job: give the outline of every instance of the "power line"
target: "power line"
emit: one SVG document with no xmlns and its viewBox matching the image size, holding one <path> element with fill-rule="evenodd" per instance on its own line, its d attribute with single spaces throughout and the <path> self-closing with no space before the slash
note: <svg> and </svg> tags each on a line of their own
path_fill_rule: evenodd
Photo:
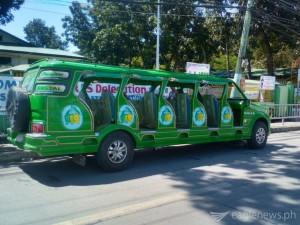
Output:
<svg viewBox="0 0 300 225">
<path fill-rule="evenodd" d="M 30 2 L 36 4 L 48 5 L 63 6 L 69 6 L 69 4 L 62 4 L 63 1 L 58 2 L 54 2 L 48 1 L 47 2 L 39 1 L 27 0 L 27 2 Z M 23 8 L 26 8 L 24 7 L 20 6 Z"/>
<path fill-rule="evenodd" d="M 171 16 L 184 17 L 201 18 L 222 18 L 222 16 L 202 16 L 194 14 L 183 14 L 165 13 L 160 14 L 163 16 Z M 110 10 L 110 12 L 121 13 L 133 14 L 150 15 L 155 15 L 155 13 L 153 12 L 143 12 L 119 10 Z M 55 11 L 45 10 L 29 7 L 23 7 L 24 9 L 28 9 L 38 11 L 51 13 L 56 14 L 64 15 L 68 15 L 68 14 L 56 12 Z M 235 14 L 237 13 L 227 12 L 230 14 Z M 44 4 L 43 2 L 42 4 Z M 48 2 L 47 4 L 49 4 Z"/>
<path fill-rule="evenodd" d="M 287 36 L 292 37 L 290 38 L 295 39 L 295 36 L 294 36 L 289 33 L 285 32 L 281 29 L 279 29 L 273 26 L 266 24 L 264 25 L 268 27 L 271 29 Z M 253 21 L 254 20 L 258 22 L 262 22 L 258 19 L 253 17 Z"/>
<path fill-rule="evenodd" d="M 295 7 L 296 6 L 296 2 L 294 5 L 291 3 L 287 2 L 284 0 L 279 0 L 280 3 L 275 2 L 272 0 L 268 0 L 266 1 L 272 4 L 277 8 L 293 14 L 297 16 L 299 16 L 299 12 L 297 11 Z"/>
<path fill-rule="evenodd" d="M 29 7 L 23 7 L 21 8 L 28 9 L 38 11 L 51 13 L 56 14 L 65 15 L 65 16 L 69 14 L 61 13 L 52 11 L 37 9 Z"/>
<path fill-rule="evenodd" d="M 169 16 L 180 17 L 184 17 L 201 18 L 224 18 L 221 16 L 202 16 L 194 14 L 182 14 L 166 13 L 161 13 L 161 16 Z M 141 12 L 133 11 L 117 10 L 110 10 L 110 12 L 119 13 L 135 14 L 148 15 L 156 15 L 156 13 L 150 12 Z M 234 13 L 229 13 L 232 14 L 236 14 Z"/>
<path fill-rule="evenodd" d="M 101 1 L 115 3 L 135 4 L 140 5 L 153 5 L 158 6 L 156 5 L 165 6 L 182 6 L 198 8 L 203 8 L 220 9 L 224 9 L 228 8 L 235 9 L 244 9 L 247 7 L 241 6 L 226 5 L 220 6 L 216 5 L 200 4 L 196 4 L 178 3 L 171 3 L 163 2 L 165 3 L 149 2 L 133 1 L 123 0 L 99 0 Z"/>
</svg>

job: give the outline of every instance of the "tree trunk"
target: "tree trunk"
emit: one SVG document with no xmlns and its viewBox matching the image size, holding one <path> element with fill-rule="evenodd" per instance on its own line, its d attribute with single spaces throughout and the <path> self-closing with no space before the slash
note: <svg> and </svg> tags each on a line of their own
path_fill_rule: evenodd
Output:
<svg viewBox="0 0 300 225">
<path fill-rule="evenodd" d="M 251 68 L 251 59 L 249 56 L 247 68 L 248 72 L 248 79 L 252 79 Z"/>
<path fill-rule="evenodd" d="M 228 40 L 226 40 L 226 47 L 225 45 L 226 51 L 226 64 L 227 76 L 230 77 L 230 68 L 229 55 Z"/>
<path fill-rule="evenodd" d="M 268 75 L 273 76 L 274 74 L 273 56 L 273 52 L 270 44 L 269 39 L 266 33 L 263 30 L 263 40 L 265 47 L 266 52 L 264 53 L 266 53 L 267 67 Z"/>
<path fill-rule="evenodd" d="M 201 45 L 201 47 L 203 58 L 203 63 L 207 64 L 207 55 L 203 45 Z"/>
</svg>

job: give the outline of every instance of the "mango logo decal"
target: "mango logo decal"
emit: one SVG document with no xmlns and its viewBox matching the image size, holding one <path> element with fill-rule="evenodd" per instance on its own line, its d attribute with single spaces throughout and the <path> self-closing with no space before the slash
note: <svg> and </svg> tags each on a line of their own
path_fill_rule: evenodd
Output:
<svg viewBox="0 0 300 225">
<path fill-rule="evenodd" d="M 159 121 L 162 125 L 166 125 L 166 126 L 170 125 L 173 121 L 174 118 L 173 111 L 168 105 L 163 105 L 165 106 L 162 106 L 159 112 Z"/>
<path fill-rule="evenodd" d="M 118 113 L 118 117 L 119 123 L 120 123 L 127 126 L 131 126 L 135 120 L 135 116 L 134 109 L 129 105 L 123 105 L 120 109 Z"/>
<path fill-rule="evenodd" d="M 223 123 L 228 124 L 232 119 L 232 114 L 231 110 L 228 106 L 224 106 L 226 107 L 223 107 L 221 114 L 221 118 Z"/>
<path fill-rule="evenodd" d="M 81 111 L 78 106 L 72 105 L 68 105 L 63 109 L 62 116 L 62 120 L 64 127 L 70 130 L 74 130 L 79 128 L 82 124 L 83 120 L 83 117 Z"/>
<path fill-rule="evenodd" d="M 206 120 L 206 114 L 205 110 L 201 107 L 198 107 L 194 109 L 193 114 L 193 122 L 195 126 L 203 126 Z"/>
</svg>

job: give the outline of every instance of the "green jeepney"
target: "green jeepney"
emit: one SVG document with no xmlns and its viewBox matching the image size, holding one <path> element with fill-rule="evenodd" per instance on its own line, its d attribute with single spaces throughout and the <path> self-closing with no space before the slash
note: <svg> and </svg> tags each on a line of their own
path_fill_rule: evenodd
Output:
<svg viewBox="0 0 300 225">
<path fill-rule="evenodd" d="M 31 150 L 42 156 L 54 156 L 69 155 L 83 159 L 88 155 L 94 154 L 99 165 L 105 170 L 114 171 L 125 169 L 133 159 L 134 149 L 140 149 L 183 144 L 192 144 L 238 140 L 247 140 L 249 147 L 257 149 L 264 148 L 270 129 L 270 119 L 263 109 L 250 103 L 238 86 L 231 80 L 208 75 L 195 75 L 147 70 L 133 69 L 86 63 L 51 60 L 44 60 L 35 63 L 28 69 L 19 87 L 13 87 L 9 90 L 6 108 L 9 120 L 8 140 L 15 145 L 22 149 Z M 235 97 L 231 97 L 234 90 Z"/>
</svg>

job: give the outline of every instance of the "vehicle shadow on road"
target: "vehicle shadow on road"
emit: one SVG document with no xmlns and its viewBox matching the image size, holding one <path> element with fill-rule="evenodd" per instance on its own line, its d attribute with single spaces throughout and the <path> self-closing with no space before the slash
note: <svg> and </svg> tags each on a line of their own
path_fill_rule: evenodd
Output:
<svg viewBox="0 0 300 225">
<path fill-rule="evenodd" d="M 244 146 L 239 146 L 228 143 L 222 143 L 222 149 L 219 144 L 206 144 L 190 146 L 184 146 L 161 148 L 155 150 L 151 149 L 140 150 L 135 152 L 135 156 L 132 164 L 130 168 L 124 171 L 115 173 L 108 173 L 101 170 L 96 163 L 94 157 L 88 157 L 86 166 L 82 167 L 76 164 L 68 157 L 62 157 L 25 162 L 20 165 L 21 169 L 35 180 L 47 186 L 60 187 L 72 185 L 72 186 L 99 185 L 125 181 L 158 174 L 167 174 L 180 173 L 180 171 L 188 171 L 194 168 L 219 164 L 225 164 L 234 165 L 238 162 L 241 164 L 245 159 L 252 158 L 257 156 L 257 160 L 282 148 L 279 146 L 272 146 L 268 145 L 264 150 L 251 150 Z M 245 166 L 250 166 L 246 164 Z"/>
<path fill-rule="evenodd" d="M 209 165 L 191 169 L 185 173 L 175 173 L 171 175 L 173 179 L 177 180 L 183 183 L 182 185 L 176 185 L 176 188 L 187 191 L 189 194 L 194 207 L 212 217 L 216 221 L 226 225 L 237 224 L 256 224 L 260 225 L 271 224 L 299 224 L 300 206 L 300 177 L 299 173 L 300 165 L 300 153 L 298 146 L 294 146 L 280 143 L 282 144 L 268 145 L 264 150 L 258 151 L 250 151 L 244 150 L 239 153 L 244 156 L 234 158 L 226 156 L 218 158 L 218 162 L 212 163 Z"/>
<path fill-rule="evenodd" d="M 220 149 L 220 144 L 208 144 L 162 148 L 155 151 L 150 149 L 136 152 L 133 164 L 128 170 L 116 173 L 107 173 L 98 168 L 94 159 L 90 157 L 85 167 L 81 167 L 75 164 L 68 158 L 64 157 L 23 163 L 20 167 L 24 172 L 37 181 L 44 185 L 52 187 L 103 185 L 117 183 L 157 175 L 162 175 L 183 184 L 177 184 L 173 187 L 188 194 L 189 198 L 195 208 L 208 214 L 221 213 L 228 213 L 222 220 L 222 224 L 276 224 L 280 221 L 289 224 L 299 224 L 297 219 L 293 219 L 294 213 L 300 215 L 299 205 L 300 199 L 299 164 L 300 154 L 297 150 L 298 146 L 289 145 L 285 143 L 269 144 L 262 150 L 251 150 L 244 146 L 238 146 L 223 142 Z M 274 218 L 264 217 L 262 213 L 278 213 L 273 215 Z M 283 215 L 292 217 L 287 221 L 283 221 Z M 288 212 L 291 214 L 283 214 Z"/>
</svg>

